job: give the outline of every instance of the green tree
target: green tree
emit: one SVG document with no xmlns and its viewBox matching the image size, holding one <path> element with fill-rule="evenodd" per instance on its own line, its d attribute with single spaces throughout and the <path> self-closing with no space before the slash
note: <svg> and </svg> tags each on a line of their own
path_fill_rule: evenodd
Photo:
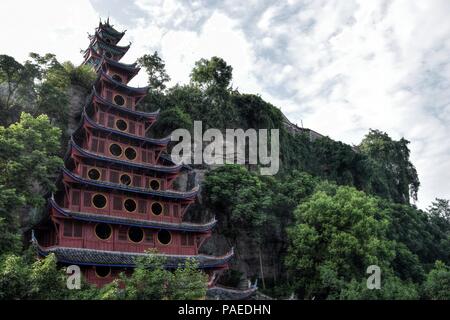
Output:
<svg viewBox="0 0 450 320">
<path fill-rule="evenodd" d="M 31 299 L 40 299 L 44 300 L 61 299 L 69 298 L 69 291 L 66 287 L 65 277 L 63 271 L 57 267 L 56 257 L 52 254 L 44 259 L 38 260 L 34 260 L 29 264 L 25 258 L 20 256 L 10 254 L 4 256 L 0 265 L 0 300 Z"/>
<path fill-rule="evenodd" d="M 168 299 L 169 295 L 168 289 L 168 285 L 171 281 L 173 276 L 170 272 L 163 268 L 165 259 L 150 253 L 144 257 L 137 258 L 136 267 L 133 271 L 132 275 L 129 277 L 122 275 L 121 280 L 124 284 L 124 291 L 123 295 L 125 299 L 136 300 L 143 300 L 150 299 L 148 300 Z"/>
<path fill-rule="evenodd" d="M 20 224 L 17 210 L 25 204 L 25 196 L 18 194 L 14 188 L 10 188 L 0 183 L 0 256 L 5 253 L 19 253 L 21 246 L 21 235 L 19 231 Z"/>
<path fill-rule="evenodd" d="M 408 147 L 409 142 L 403 138 L 398 141 L 391 139 L 386 133 L 376 130 L 370 130 L 358 147 L 360 151 L 371 159 L 373 171 L 371 175 L 373 192 L 399 203 L 409 203 L 410 199 L 417 200 L 417 194 L 420 184 L 415 166 L 410 161 L 410 151 Z"/>
<path fill-rule="evenodd" d="M 93 69 L 90 66 L 86 65 L 74 66 L 72 62 L 67 61 L 62 64 L 66 74 L 70 80 L 70 84 L 74 85 L 78 85 L 87 90 L 91 89 L 94 82 L 97 77 L 97 75 Z"/>
<path fill-rule="evenodd" d="M 54 180 L 57 169 L 62 165 L 62 160 L 57 156 L 60 146 L 59 142 L 61 131 L 51 125 L 46 115 L 41 115 L 35 118 L 28 114 L 22 113 L 20 121 L 7 127 L 0 127 L 0 184 L 16 190 L 17 194 L 23 196 L 27 205 L 38 206 L 44 203 L 42 196 L 46 192 L 54 190 Z"/>
<path fill-rule="evenodd" d="M 23 102 L 21 97 L 25 95 L 33 95 L 33 91 L 35 84 L 34 80 L 39 76 L 39 71 L 34 64 L 28 61 L 23 65 L 15 60 L 13 57 L 5 55 L 0 55 L 0 86 L 5 87 L 5 93 L 0 96 L 0 125 L 7 125 L 13 121 L 14 121 L 16 115 L 19 114 L 22 109 L 21 103 Z"/>
<path fill-rule="evenodd" d="M 11 300 L 22 299 L 27 298 L 29 287 L 29 267 L 25 263 L 21 257 L 14 255 L 3 255 L 0 260 L 0 300 Z"/>
<path fill-rule="evenodd" d="M 258 233 L 259 229 L 267 219 L 264 209 L 270 200 L 268 190 L 256 174 L 249 171 L 244 167 L 240 165 L 226 165 L 207 173 L 204 183 L 203 192 L 203 197 L 206 206 L 210 208 L 219 215 L 218 219 L 223 226 L 239 226 Z M 224 228 L 223 232 L 234 239 L 237 235 L 236 228 Z"/>
<path fill-rule="evenodd" d="M 20 247 L 20 234 L 19 230 L 21 219 L 25 222 L 30 221 L 29 208 L 41 208 L 45 202 L 43 195 L 54 189 L 54 180 L 58 168 L 62 165 L 62 161 L 58 156 L 60 145 L 60 130 L 51 125 L 47 116 L 43 115 L 33 118 L 30 114 L 22 113 L 20 121 L 5 128 L 0 126 L 0 225 L 3 230 L 0 245 L 0 253 L 9 252 L 17 252 Z"/>
<path fill-rule="evenodd" d="M 117 284 L 112 284 L 109 288 L 105 289 L 108 294 L 102 293 L 110 299 L 113 297 L 121 299 L 136 300 L 158 300 L 167 299 L 171 300 L 186 299 L 200 299 L 205 297 L 207 285 L 207 278 L 205 274 L 198 269 L 198 263 L 194 261 L 187 261 L 183 264 L 179 265 L 173 272 L 165 269 L 164 264 L 166 260 L 165 257 L 154 255 L 152 251 L 146 256 L 137 258 L 136 267 L 130 276 L 121 275 L 120 280 L 123 284 L 124 290 L 117 290 Z"/>
<path fill-rule="evenodd" d="M 63 270 L 58 268 L 55 254 L 51 254 L 44 259 L 37 260 L 31 265 L 29 277 L 29 294 L 31 299 L 51 300 L 60 299 L 68 298 L 68 290 L 66 286 L 66 276 Z"/>
<path fill-rule="evenodd" d="M 173 131 L 177 129 L 182 128 L 190 130 L 193 126 L 193 122 L 189 114 L 185 112 L 179 107 L 174 107 L 165 110 L 161 112 L 156 123 L 152 127 L 153 132 L 158 132 L 158 135 L 162 136 L 166 136 L 170 135 Z"/>
<path fill-rule="evenodd" d="M 166 88 L 166 83 L 170 81 L 170 78 L 165 69 L 165 64 L 163 60 L 159 56 L 156 50 L 152 55 L 146 54 L 138 59 L 138 62 L 140 66 L 144 67 L 147 73 L 148 77 L 148 83 L 152 89 L 161 92 Z"/>
<path fill-rule="evenodd" d="M 435 300 L 450 300 L 450 267 L 446 265 L 441 261 L 436 261 L 434 268 L 428 273 L 426 280 L 424 284 L 424 291 L 427 298 Z"/>
<path fill-rule="evenodd" d="M 442 218 L 450 222 L 450 201 L 446 199 L 441 199 L 437 198 L 432 202 L 431 206 L 427 210 L 431 216 L 439 218 Z"/>
<path fill-rule="evenodd" d="M 298 292 L 307 299 L 314 297 L 320 298 L 337 297 L 345 284 L 365 277 L 365 270 L 370 265 L 377 265 L 384 270 L 390 269 L 390 262 L 394 259 L 393 243 L 385 238 L 389 221 L 378 209 L 377 199 L 349 187 L 337 187 L 334 192 L 329 193 L 319 190 L 307 201 L 299 205 L 295 212 L 296 224 L 288 230 L 290 245 L 286 260 L 287 266 L 297 279 Z"/>
<path fill-rule="evenodd" d="M 450 249 L 450 222 L 441 217 L 432 215 L 409 205 L 405 205 L 392 203 L 384 203 L 381 207 L 390 221 L 388 236 L 389 238 L 405 245 L 412 253 L 417 255 L 426 270 L 437 260 L 442 260 L 448 262 Z"/>
<path fill-rule="evenodd" d="M 419 299 L 420 295 L 416 284 L 409 281 L 403 281 L 389 272 L 386 274 L 382 272 L 381 281 L 381 289 L 367 289 L 366 278 L 359 282 L 354 279 L 348 283 L 344 284 L 340 294 L 336 298 L 347 300 L 412 300 Z"/>
<path fill-rule="evenodd" d="M 199 85 L 204 88 L 214 88 L 224 90 L 228 88 L 230 84 L 232 77 L 232 72 L 233 68 L 225 62 L 222 58 L 214 56 L 209 60 L 205 59 L 201 59 L 195 63 L 195 66 L 191 73 L 191 81 Z"/>
<path fill-rule="evenodd" d="M 208 276 L 204 273 L 199 271 L 198 267 L 199 263 L 192 259 L 188 259 L 185 263 L 181 265 L 173 272 L 173 276 L 170 285 L 170 299 L 175 300 L 191 300 L 202 299 L 206 296 Z"/>
<path fill-rule="evenodd" d="M 232 97 L 232 104 L 237 110 L 238 115 L 241 120 L 240 126 L 243 128 L 266 129 L 281 129 L 283 125 L 282 122 L 283 116 L 280 110 L 271 104 L 264 101 L 260 96 L 251 94 L 241 94 L 237 92 L 233 92 Z"/>
</svg>

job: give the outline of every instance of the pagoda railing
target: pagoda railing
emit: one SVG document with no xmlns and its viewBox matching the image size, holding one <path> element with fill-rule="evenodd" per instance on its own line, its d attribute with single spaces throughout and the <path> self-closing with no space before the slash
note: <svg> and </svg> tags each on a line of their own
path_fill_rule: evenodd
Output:
<svg viewBox="0 0 450 320">
<path fill-rule="evenodd" d="M 99 124 L 93 120 L 84 112 L 83 111 L 83 116 L 90 125 L 95 128 L 101 130 L 105 131 L 109 133 L 112 133 L 118 136 L 125 137 L 131 139 L 140 141 L 146 143 L 151 143 L 151 144 L 164 146 L 168 144 L 170 142 L 171 138 L 170 136 L 160 139 L 143 137 L 119 131 Z"/>
<path fill-rule="evenodd" d="M 144 117 L 157 117 L 160 112 L 159 108 L 157 111 L 151 112 L 145 112 L 141 111 L 133 110 L 129 108 L 120 106 L 112 102 L 107 100 L 103 97 L 99 95 L 94 86 L 93 89 L 93 96 L 94 96 L 103 104 L 118 110 L 124 112 Z M 92 101 L 90 97 L 88 101 Z"/>
<path fill-rule="evenodd" d="M 170 191 L 160 191 L 129 186 L 103 181 L 85 179 L 71 172 L 67 168 L 62 168 L 63 173 L 71 178 L 75 181 L 80 183 L 94 186 L 103 187 L 108 189 L 126 191 L 143 195 L 148 195 L 157 196 L 162 198 L 183 199 L 190 199 L 196 196 L 199 190 L 199 186 L 196 186 L 193 190 L 186 192 L 172 190 Z"/>
<path fill-rule="evenodd" d="M 77 145 L 72 137 L 69 144 L 78 152 L 82 155 L 91 158 L 98 160 L 120 164 L 126 167 L 138 168 L 150 170 L 154 171 L 165 172 L 171 173 L 179 171 L 184 165 L 178 165 L 166 166 L 154 164 L 150 165 L 142 163 L 136 163 L 119 159 L 108 157 L 101 154 L 94 153 L 88 150 L 86 150 Z M 171 160 L 170 158 L 163 155 L 161 155 L 161 158 L 170 162 Z M 67 152 L 64 158 L 66 160 L 70 156 L 70 152 Z"/>
</svg>

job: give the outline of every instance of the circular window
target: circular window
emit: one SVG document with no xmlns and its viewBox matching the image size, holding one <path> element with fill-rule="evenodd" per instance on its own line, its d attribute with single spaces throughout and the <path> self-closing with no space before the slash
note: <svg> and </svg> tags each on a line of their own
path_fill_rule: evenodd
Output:
<svg viewBox="0 0 450 320">
<path fill-rule="evenodd" d="M 111 144 L 109 148 L 110 152 L 112 155 L 117 157 L 121 156 L 122 153 L 122 149 L 120 145 L 113 143 L 115 144 Z"/>
<path fill-rule="evenodd" d="M 118 82 L 122 83 L 122 79 L 119 75 L 115 74 L 112 76 L 112 80 L 113 79 Z"/>
<path fill-rule="evenodd" d="M 156 202 L 154 202 L 151 206 L 151 210 L 154 215 L 160 215 L 162 213 L 163 209 L 162 205 L 160 203 Z"/>
<path fill-rule="evenodd" d="M 138 227 L 130 227 L 128 230 L 128 235 L 129 239 L 133 242 L 138 243 L 142 241 L 144 237 L 144 233 L 142 229 Z"/>
<path fill-rule="evenodd" d="M 158 233 L 157 237 L 159 242 L 164 245 L 166 245 L 170 243 L 171 241 L 171 233 L 169 231 L 165 230 L 160 230 Z"/>
<path fill-rule="evenodd" d="M 134 212 L 136 209 L 136 203 L 135 201 L 131 199 L 127 199 L 124 203 L 124 205 L 125 209 L 129 212 Z"/>
<path fill-rule="evenodd" d="M 114 56 L 109 52 L 106 52 L 105 55 L 105 56 L 110 59 Z"/>
<path fill-rule="evenodd" d="M 105 207 L 107 203 L 107 200 L 105 196 L 101 194 L 97 194 L 93 196 L 92 202 L 93 204 L 96 208 L 101 209 Z"/>
<path fill-rule="evenodd" d="M 93 168 L 88 171 L 88 177 L 92 180 L 99 180 L 100 178 L 100 174 L 99 170 L 98 170 L 94 168 Z"/>
<path fill-rule="evenodd" d="M 116 122 L 116 126 L 119 130 L 124 131 L 126 131 L 128 127 L 128 126 L 127 122 L 121 119 L 118 119 Z"/>
<path fill-rule="evenodd" d="M 104 278 L 110 275 L 111 269 L 110 267 L 105 267 L 107 266 L 101 267 L 103 266 L 96 266 L 95 269 L 95 273 L 98 277 L 103 278 Z"/>
<path fill-rule="evenodd" d="M 127 185 L 127 186 L 131 184 L 131 177 L 129 175 L 125 174 L 123 174 L 122 176 L 121 174 L 120 180 L 121 184 Z"/>
<path fill-rule="evenodd" d="M 125 100 L 121 95 L 117 95 L 114 97 L 114 101 L 117 105 L 122 106 L 125 104 Z"/>
<path fill-rule="evenodd" d="M 98 238 L 102 240 L 106 240 L 110 238 L 112 233 L 112 229 L 110 225 L 104 223 L 100 223 L 95 226 L 95 233 Z"/>
<path fill-rule="evenodd" d="M 150 188 L 153 190 L 159 190 L 160 188 L 160 184 L 159 180 L 154 179 L 150 181 Z"/>
<path fill-rule="evenodd" d="M 137 154 L 135 150 L 136 149 L 130 148 L 132 147 L 129 147 L 125 149 L 125 154 L 126 158 L 130 160 L 134 160 L 136 158 Z"/>
</svg>

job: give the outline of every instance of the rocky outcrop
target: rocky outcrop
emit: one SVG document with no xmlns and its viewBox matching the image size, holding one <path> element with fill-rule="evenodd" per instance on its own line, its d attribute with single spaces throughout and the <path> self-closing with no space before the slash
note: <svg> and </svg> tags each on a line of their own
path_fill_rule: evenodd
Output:
<svg viewBox="0 0 450 320">
<path fill-rule="evenodd" d="M 224 216 L 218 217 L 218 224 L 214 230 L 212 236 L 201 248 L 201 252 L 207 254 L 222 254 L 228 252 L 233 246 L 235 254 L 234 258 L 230 261 L 230 268 L 240 273 L 242 280 L 261 278 L 262 273 L 265 279 L 270 279 L 271 282 L 275 282 L 280 277 L 282 272 L 282 262 L 280 265 L 280 258 L 277 252 L 283 251 L 283 244 L 279 243 L 275 238 L 267 245 L 260 247 L 256 241 L 249 234 L 248 230 L 243 229 L 239 229 L 238 234 L 233 240 L 224 235 L 224 231 L 231 227 Z M 189 190 L 194 184 L 202 185 L 206 174 L 211 168 L 194 169 L 190 172 L 182 175 L 177 180 L 177 184 L 180 190 Z M 190 221 L 202 222 L 214 217 L 216 213 L 210 212 L 204 207 L 201 196 L 199 196 L 195 205 L 190 208 L 185 216 L 185 220 Z"/>
<path fill-rule="evenodd" d="M 79 124 L 80 119 L 83 108 L 87 101 L 89 92 L 86 88 L 76 85 L 71 85 L 68 90 L 67 94 L 69 99 L 69 107 L 68 128 L 68 132 L 66 133 L 69 137 L 73 133 Z"/>
</svg>

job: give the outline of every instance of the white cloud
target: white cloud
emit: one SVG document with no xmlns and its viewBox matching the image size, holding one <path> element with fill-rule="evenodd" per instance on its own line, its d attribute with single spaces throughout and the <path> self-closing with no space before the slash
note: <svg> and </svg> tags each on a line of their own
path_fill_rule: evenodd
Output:
<svg viewBox="0 0 450 320">
<path fill-rule="evenodd" d="M 46 0 L 35 1 L 15 0 L 13 1 L 0 1 L 0 26 L 2 31 L 0 35 L 0 52 L 14 56 L 18 61 L 22 62 L 27 59 L 30 52 L 36 52 L 42 54 L 50 52 L 56 54 L 60 60 L 70 60 L 77 64 L 83 60 L 79 50 L 87 48 L 87 32 L 92 32 L 98 22 L 99 17 L 93 9 L 88 0 L 72 1 Z"/>
<path fill-rule="evenodd" d="M 256 84 L 256 80 L 252 78 L 252 66 L 255 59 L 251 47 L 242 31 L 236 28 L 235 22 L 224 14 L 215 12 L 206 20 L 200 30 L 166 30 L 162 31 L 153 25 L 136 29 L 129 32 L 136 41 L 137 48 L 134 48 L 133 55 L 138 56 L 151 51 L 157 49 L 166 63 L 167 70 L 172 79 L 172 83 L 188 83 L 190 73 L 196 61 L 202 58 L 209 58 L 213 56 L 219 56 L 225 59 L 234 69 L 233 73 L 234 83 L 241 90 L 251 92 L 255 92 L 261 89 Z M 145 75 L 143 73 L 136 81 L 140 83 L 144 81 Z M 146 44 L 154 43 L 158 45 L 152 46 L 140 45 L 137 43 Z"/>
<path fill-rule="evenodd" d="M 257 25 L 263 36 L 271 38 L 275 48 L 284 45 L 284 55 L 281 60 L 274 49 L 273 54 L 259 59 L 254 71 L 264 91 L 269 91 L 277 97 L 289 97 L 286 107 L 281 105 L 291 119 L 330 136 L 348 143 L 358 143 L 369 128 L 376 128 L 386 131 L 396 139 L 404 136 L 411 141 L 412 159 L 417 167 L 422 184 L 419 194 L 419 206 L 426 207 L 435 196 L 450 198 L 450 148 L 449 129 L 450 77 L 449 68 L 450 23 L 447 18 L 450 11 L 450 4 L 446 1 L 432 1 L 417 3 L 397 0 L 383 3 L 379 1 L 329 1 L 301 2 L 302 5 L 288 15 L 286 4 L 281 3 L 266 9 Z M 275 76 L 266 78 L 267 70 Z M 283 72 L 287 66 L 292 71 Z"/>
</svg>

